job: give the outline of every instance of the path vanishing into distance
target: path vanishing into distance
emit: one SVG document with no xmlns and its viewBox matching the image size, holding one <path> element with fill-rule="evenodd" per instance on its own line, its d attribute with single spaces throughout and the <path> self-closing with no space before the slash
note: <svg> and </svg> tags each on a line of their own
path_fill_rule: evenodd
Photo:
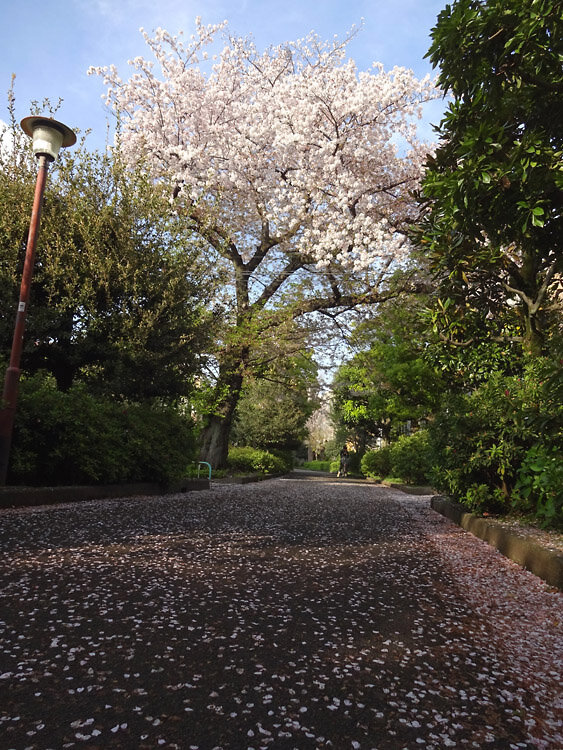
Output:
<svg viewBox="0 0 563 750">
<path fill-rule="evenodd" d="M 429 508 L 429 499 L 374 485 L 334 479 L 288 478 L 248 485 L 212 485 L 210 490 L 158 497 L 120 499 L 0 511 L 0 746 L 1 750 L 124 749 L 239 750 L 322 748 L 348 749 L 453 748 L 563 748 L 561 677 L 563 642 L 562 594 Z"/>
</svg>

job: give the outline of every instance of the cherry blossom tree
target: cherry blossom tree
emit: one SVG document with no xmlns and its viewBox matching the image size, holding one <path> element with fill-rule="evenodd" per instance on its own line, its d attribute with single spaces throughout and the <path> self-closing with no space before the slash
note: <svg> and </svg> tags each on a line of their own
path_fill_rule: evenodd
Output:
<svg viewBox="0 0 563 750">
<path fill-rule="evenodd" d="M 114 66 L 89 70 L 104 76 L 108 103 L 122 119 L 123 147 L 132 164 L 143 159 L 155 178 L 168 182 L 174 208 L 208 244 L 208 263 L 229 273 L 221 313 L 225 325 L 216 353 L 218 366 L 214 406 L 204 435 L 203 456 L 215 466 L 224 464 L 230 427 L 255 341 L 275 333 L 288 320 L 318 311 L 342 311 L 377 302 L 391 294 L 388 277 L 408 256 L 407 226 L 415 219 L 417 208 L 410 194 L 418 185 L 428 148 L 418 140 L 415 121 L 423 102 L 438 95 L 429 79 L 417 80 L 411 71 L 398 67 L 387 73 L 378 63 L 368 71 L 359 71 L 345 51 L 355 29 L 344 40 L 322 41 L 315 35 L 259 52 L 251 40 L 226 37 L 225 25 L 206 26 L 196 19 L 196 33 L 188 40 L 159 29 L 153 37 L 142 32 L 154 59 L 135 58 L 131 78 L 123 80 Z M 213 44 L 222 34 L 226 41 L 222 51 L 207 63 Z"/>
</svg>

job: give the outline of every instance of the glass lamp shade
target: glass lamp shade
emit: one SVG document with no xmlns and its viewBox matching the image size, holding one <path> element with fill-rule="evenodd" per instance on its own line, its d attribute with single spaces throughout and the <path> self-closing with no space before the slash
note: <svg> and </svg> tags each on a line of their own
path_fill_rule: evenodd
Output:
<svg viewBox="0 0 563 750">
<path fill-rule="evenodd" d="M 76 142 L 76 136 L 74 132 L 64 124 L 50 118 L 36 117 L 26 117 L 21 122 L 21 126 L 25 133 L 33 139 L 33 151 L 36 156 L 45 155 L 51 162 L 56 159 L 61 147 L 66 147 L 72 145 Z"/>
</svg>

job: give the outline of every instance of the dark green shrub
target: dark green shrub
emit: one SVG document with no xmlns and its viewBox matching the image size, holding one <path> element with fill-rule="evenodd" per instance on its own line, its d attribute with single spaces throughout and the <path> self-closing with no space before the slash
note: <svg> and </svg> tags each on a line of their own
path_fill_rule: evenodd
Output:
<svg viewBox="0 0 563 750">
<path fill-rule="evenodd" d="M 533 513 L 543 525 L 563 528 L 563 454 L 555 447 L 549 448 L 543 445 L 534 445 L 527 452 L 520 467 L 512 499 L 514 509 L 526 513 Z"/>
<path fill-rule="evenodd" d="M 32 377 L 22 380 L 11 453 L 8 483 L 51 486 L 59 485 L 148 481 L 165 482 L 182 476 L 195 451 L 194 429 L 192 423 L 173 408 L 121 403 L 105 398 L 97 398 L 88 393 L 84 385 L 77 383 L 66 392 L 58 391 L 53 377 L 44 373 L 38 373 Z"/>
<path fill-rule="evenodd" d="M 389 475 L 391 470 L 390 451 L 389 446 L 385 446 L 376 450 L 366 452 L 361 461 L 361 471 L 365 476 L 377 478 L 383 478 Z"/>
<path fill-rule="evenodd" d="M 194 459 L 196 452 L 196 445 L 193 422 L 173 408 L 162 405 L 133 404 L 127 408 L 126 413 L 128 434 L 127 435 L 128 451 L 135 476 L 138 480 L 166 482 L 185 476 L 187 467 Z"/>
<path fill-rule="evenodd" d="M 364 454 L 357 451 L 352 451 L 349 453 L 348 464 L 348 474 L 361 474 L 361 460 Z"/>
<path fill-rule="evenodd" d="M 432 484 L 475 511 L 506 512 L 516 511 L 534 514 L 544 524 L 559 526 L 563 523 L 563 508 L 560 467 L 563 463 L 563 379 L 559 362 L 536 358 L 527 363 L 520 378 L 495 372 L 473 392 L 445 399 L 442 407 L 429 426 L 432 457 Z"/>
<path fill-rule="evenodd" d="M 408 483 L 423 484 L 428 481 L 431 466 L 430 461 L 430 450 L 428 432 L 421 429 L 413 434 L 400 436 L 389 448 L 389 455 L 391 466 L 391 474 L 395 477 L 399 477 Z"/>
<path fill-rule="evenodd" d="M 295 452 L 292 450 L 271 449 L 270 452 L 279 459 L 282 463 L 282 467 L 281 471 L 290 471 L 294 468 L 295 462 Z"/>
<path fill-rule="evenodd" d="M 524 453 L 522 419 L 514 410 L 515 380 L 494 372 L 488 381 L 469 394 L 459 396 L 445 401 L 443 407 L 429 427 L 432 458 L 431 482 L 439 489 L 445 491 L 472 510 L 498 512 L 510 510 L 509 499 L 519 465 Z"/>
</svg>

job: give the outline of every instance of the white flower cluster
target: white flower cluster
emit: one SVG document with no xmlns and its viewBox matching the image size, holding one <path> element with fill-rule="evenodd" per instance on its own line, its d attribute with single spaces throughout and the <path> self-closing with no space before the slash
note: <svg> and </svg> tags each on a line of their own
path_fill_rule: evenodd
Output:
<svg viewBox="0 0 563 750">
<path fill-rule="evenodd" d="M 203 26 L 198 18 L 197 33 L 186 43 L 159 28 L 152 39 L 144 35 L 160 69 L 140 57 L 130 62 L 135 70 L 127 82 L 122 80 L 114 67 L 90 70 L 105 77 L 108 103 L 124 115 L 124 147 L 131 162 L 144 155 L 158 176 L 173 178 L 187 209 L 212 210 L 214 224 L 221 227 L 224 236 L 246 238 L 249 247 L 239 249 L 247 258 L 259 244 L 266 228 L 282 249 L 314 258 L 321 267 L 335 261 L 354 269 L 365 268 L 383 256 L 400 258 L 406 245 L 401 231 L 413 218 L 412 190 L 416 188 L 428 148 L 417 141 L 413 118 L 420 114 L 420 104 L 438 94 L 429 79 L 417 80 L 411 71 L 399 67 L 387 73 L 376 63 L 370 71 L 358 72 L 353 61 L 345 59 L 345 45 L 335 40 L 326 44 L 313 35 L 297 42 L 284 44 L 260 54 L 249 40 L 230 39 L 208 75 L 198 68 L 208 46 L 224 26 Z"/>
</svg>

